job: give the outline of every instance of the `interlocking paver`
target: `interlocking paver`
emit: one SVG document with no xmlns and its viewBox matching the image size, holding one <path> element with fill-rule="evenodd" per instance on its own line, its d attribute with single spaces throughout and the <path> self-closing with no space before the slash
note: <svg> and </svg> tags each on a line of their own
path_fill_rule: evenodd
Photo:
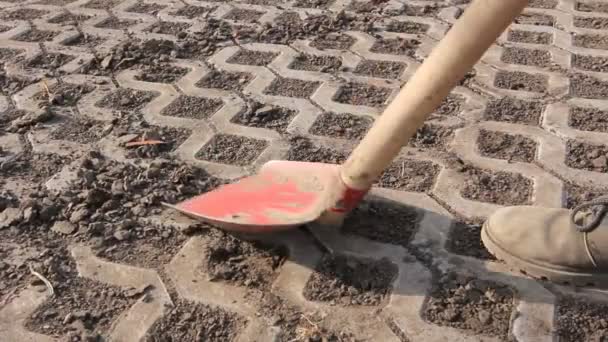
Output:
<svg viewBox="0 0 608 342">
<path fill-rule="evenodd" d="M 456 1 L 380 1 L 373 6 L 361 1 L 267 1 L 54 0 L 50 1 L 0 1 L 0 218 L 16 227 L 5 229 L 0 220 L 0 240 L 44 251 L 27 259 L 62 290 L 61 274 L 115 287 L 138 298 L 126 312 L 105 319 L 113 323 L 104 337 L 118 341 L 156 341 L 151 334 L 169 326 L 185 326 L 189 335 L 178 336 L 175 329 L 163 332 L 177 339 L 204 335 L 215 341 L 230 336 L 236 341 L 354 341 L 496 341 L 511 338 L 518 341 L 585 340 L 608 335 L 608 327 L 595 322 L 606 309 L 604 292 L 573 291 L 546 285 L 512 272 L 489 256 L 479 241 L 479 223 L 500 206 L 523 203 L 567 208 L 608 190 L 608 68 L 608 11 L 601 1 L 535 0 L 498 40 L 381 177 L 368 200 L 348 218 L 340 232 L 316 228 L 255 238 L 286 249 L 266 287 L 246 286 L 215 278 L 251 266 L 256 273 L 256 254 L 239 254 L 243 246 L 217 248 L 231 261 L 217 264 L 212 277 L 206 267 L 214 235 L 194 222 L 175 224 L 160 205 L 251 173 L 267 160 L 283 159 L 341 163 L 467 5 Z M 32 316 L 51 296 L 43 285 L 32 285 L 22 272 L 28 265 L 0 249 L 0 335 L 12 341 L 52 341 L 56 338 L 26 330 Z M 125 201 L 144 179 L 152 179 L 170 168 L 172 172 L 161 184 L 173 184 L 176 191 L 157 190 Z M 363 276 L 353 282 L 349 274 L 381 269 L 390 286 L 374 292 L 375 284 Z M 139 176 L 127 183 L 102 160 L 131 165 Z M 73 224 L 75 233 L 38 235 L 60 220 Z M 166 145 L 126 148 L 124 143 L 142 139 L 163 139 Z M 504 303 L 484 304 L 496 299 L 488 284 L 515 294 Z M 60 245 L 72 252 L 57 266 L 47 251 Z M 459 304 L 457 293 L 484 298 Z M 132 244 L 137 254 L 115 253 Z M 84 324 L 73 334 L 92 334 Z M 186 164 L 176 169 L 169 166 L 173 159 Z M 95 182 L 103 182 L 104 188 L 88 189 Z M 446 283 L 456 290 L 437 290 Z"/>
</svg>

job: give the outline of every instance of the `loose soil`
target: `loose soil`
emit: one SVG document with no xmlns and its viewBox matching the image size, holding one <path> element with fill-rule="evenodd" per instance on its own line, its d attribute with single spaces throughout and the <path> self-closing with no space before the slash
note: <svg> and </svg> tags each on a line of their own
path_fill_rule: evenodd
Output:
<svg viewBox="0 0 608 342">
<path fill-rule="evenodd" d="M 17 156 L 9 161 L 5 161 L 0 169 L 0 185 L 4 183 L 21 181 L 25 181 L 31 184 L 37 184 L 46 180 L 53 175 L 61 170 L 61 168 L 71 161 L 67 158 L 63 158 L 57 155 L 51 154 L 40 154 L 31 153 L 27 154 L 21 154 Z"/>
<path fill-rule="evenodd" d="M 110 9 L 114 7 L 123 1 L 124 0 L 92 0 L 87 3 L 84 7 L 94 9 Z"/>
<path fill-rule="evenodd" d="M 6 95 L 10 95 L 15 93 L 32 84 L 39 81 L 38 79 L 34 78 L 28 78 L 16 76 L 8 76 L 0 69 L 0 94 Z M 0 66 L 2 65 L 0 62 Z"/>
<path fill-rule="evenodd" d="M 147 3 L 139 2 L 133 6 L 129 7 L 126 12 L 140 13 L 154 15 L 166 7 L 162 5 L 154 3 Z"/>
<path fill-rule="evenodd" d="M 205 240 L 205 249 L 206 258 L 203 271 L 207 273 L 210 281 L 219 282 L 259 289 L 269 289 L 278 275 L 279 270 L 288 255 L 286 248 L 279 246 L 270 245 L 259 242 L 251 242 L 239 239 L 220 230 L 209 230 Z"/>
<path fill-rule="evenodd" d="M 162 21 L 154 25 L 149 28 L 149 32 L 154 33 L 160 34 L 164 34 L 176 36 L 181 35 L 179 33 L 186 34 L 184 31 L 188 29 L 191 25 L 187 23 L 177 22 L 170 22 Z"/>
<path fill-rule="evenodd" d="M 533 8 L 549 9 L 553 9 L 557 6 L 558 2 L 557 0 L 531 0 L 528 5 L 528 7 Z"/>
<path fill-rule="evenodd" d="M 297 161 L 316 162 L 334 164 L 340 164 L 346 160 L 348 153 L 343 151 L 338 151 L 328 148 L 315 145 L 309 138 L 298 136 L 289 138 L 290 148 L 286 156 L 286 160 Z"/>
<path fill-rule="evenodd" d="M 515 296 L 513 290 L 504 285 L 459 274 L 449 274 L 440 278 L 431 293 L 423 313 L 424 319 L 441 326 L 447 326 L 489 336 L 498 337 L 504 340 L 508 340 L 511 313 L 515 306 Z"/>
<path fill-rule="evenodd" d="M 604 2 L 594 1 L 587 1 L 583 2 L 581 1 L 577 1 L 576 4 L 576 10 L 583 12 L 593 12 L 608 13 L 608 4 L 602 3 Z"/>
<path fill-rule="evenodd" d="M 196 84 L 197 87 L 204 88 L 211 88 L 235 91 L 242 91 L 249 82 L 254 78 L 250 73 L 233 72 L 213 70 L 198 82 Z"/>
<path fill-rule="evenodd" d="M 442 117 L 449 116 L 454 116 L 458 115 L 462 110 L 463 105 L 464 107 L 465 100 L 462 96 L 454 94 L 450 94 L 444 99 L 440 105 L 433 114 L 432 118 L 436 120 L 438 116 Z"/>
<path fill-rule="evenodd" d="M 407 66 L 403 63 L 388 61 L 381 61 L 365 60 L 357 65 L 357 66 L 353 72 L 356 74 L 373 77 L 391 79 L 398 79 L 402 74 Z"/>
<path fill-rule="evenodd" d="M 84 340 L 97 340 L 108 334 L 111 325 L 116 318 L 132 306 L 137 298 L 130 298 L 125 290 L 80 278 L 70 279 L 70 287 L 62 286 L 56 290 L 56 295 L 39 307 L 26 323 L 26 328 L 32 331 L 49 335 L 60 336 L 67 336 L 73 340 L 76 336 L 84 338 Z"/>
<path fill-rule="evenodd" d="M 265 141 L 241 136 L 218 134 L 213 137 L 196 155 L 197 158 L 213 162 L 242 166 L 248 165 L 256 159 L 269 144 Z"/>
<path fill-rule="evenodd" d="M 313 8 L 318 8 L 325 9 L 329 8 L 334 1 L 335 0 L 297 0 L 294 5 L 294 7 Z"/>
<path fill-rule="evenodd" d="M 61 124 L 51 132 L 49 136 L 51 139 L 71 141 L 83 144 L 90 144 L 98 141 L 108 133 L 104 128 L 107 126 L 102 122 L 77 118 L 69 118 L 67 121 Z"/>
<path fill-rule="evenodd" d="M 265 94 L 272 95 L 289 97 L 304 98 L 310 98 L 320 85 L 320 82 L 315 82 L 307 81 L 296 79 L 277 77 L 264 92 Z"/>
<path fill-rule="evenodd" d="M 125 156 L 128 158 L 172 158 L 170 154 L 178 149 L 186 139 L 190 136 L 192 132 L 186 129 L 180 129 L 169 127 L 150 126 L 144 121 L 136 121 L 136 124 L 132 125 L 126 131 L 122 131 L 120 126 L 112 131 L 115 135 L 134 134 L 138 137 L 131 141 L 144 140 L 158 140 L 164 143 L 155 145 L 146 145 L 129 148 Z"/>
<path fill-rule="evenodd" d="M 354 11 L 358 13 L 382 13 L 386 3 L 389 0 L 382 0 L 360 1 L 355 0 L 346 8 L 349 10 Z"/>
<path fill-rule="evenodd" d="M 193 96 L 181 95 L 175 100 L 163 109 L 161 113 L 162 115 L 186 118 L 199 119 L 205 119 L 216 113 L 223 105 L 223 101 L 217 99 L 213 99 Z"/>
<path fill-rule="evenodd" d="M 336 255 L 325 255 L 307 282 L 303 292 L 304 297 L 309 300 L 327 302 L 331 305 L 340 305 L 344 306 L 355 305 L 379 305 L 390 295 L 392 284 L 397 274 L 397 267 L 387 260 L 366 260 Z"/>
<path fill-rule="evenodd" d="M 608 97 L 608 81 L 603 81 L 594 77 L 582 74 L 575 74 L 570 76 L 570 95 L 578 97 L 593 99 L 604 99 Z"/>
<path fill-rule="evenodd" d="M 548 51 L 540 50 L 536 50 L 520 48 L 505 48 L 501 57 L 501 61 L 512 64 L 528 65 L 533 66 L 544 67 L 548 66 L 551 62 L 551 55 Z"/>
<path fill-rule="evenodd" d="M 105 38 L 103 38 L 85 33 L 79 33 L 79 34 L 69 39 L 65 40 L 62 44 L 68 46 L 79 46 L 93 48 L 99 45 L 105 41 Z"/>
<path fill-rule="evenodd" d="M 326 49 L 345 50 L 349 49 L 356 41 L 353 37 L 344 34 L 334 33 L 330 33 L 330 34 L 318 36 L 312 41 L 310 45 L 315 48 L 322 50 Z"/>
<path fill-rule="evenodd" d="M 241 49 L 235 54 L 225 62 L 245 65 L 260 66 L 265 66 L 272 62 L 278 55 L 277 53 L 260 51 Z"/>
<path fill-rule="evenodd" d="M 587 202 L 601 196 L 606 196 L 608 193 L 608 189 L 603 189 L 595 187 L 579 184 L 565 183 L 565 199 L 564 206 L 569 209 L 571 209 L 585 202 Z"/>
<path fill-rule="evenodd" d="M 384 88 L 360 83 L 348 83 L 341 86 L 334 97 L 334 101 L 341 103 L 353 105 L 360 105 L 374 107 L 383 107 L 391 94 L 392 90 L 388 88 Z"/>
<path fill-rule="evenodd" d="M 407 246 L 410 240 L 417 230 L 420 217 L 414 208 L 402 204 L 398 202 L 371 197 L 366 199 L 347 216 L 341 229 L 342 233 L 357 235 L 371 240 L 394 245 Z"/>
<path fill-rule="evenodd" d="M 370 127 L 373 122 L 373 118 L 348 114 L 323 113 L 319 116 L 311 127 L 309 132 L 315 135 L 354 140 L 358 140 L 362 138 Z"/>
<path fill-rule="evenodd" d="M 399 21 L 392 21 L 387 25 L 386 30 L 390 32 L 406 33 L 411 34 L 422 34 L 427 32 L 429 28 L 429 25 L 415 22 Z"/>
<path fill-rule="evenodd" d="M 37 19 L 49 13 L 48 11 L 40 10 L 29 8 L 20 8 L 22 9 L 17 9 L 9 12 L 0 14 L 0 19 L 7 20 L 24 20 L 24 21 Z"/>
<path fill-rule="evenodd" d="M 464 222 L 455 222 L 450 232 L 450 235 L 446 244 L 446 248 L 451 252 L 457 254 L 476 258 L 484 260 L 497 260 L 485 247 L 481 239 L 481 230 L 482 226 L 478 224 Z"/>
<path fill-rule="evenodd" d="M 600 49 L 604 50 L 608 49 L 608 35 L 588 34 L 578 34 L 573 36 L 572 43 L 574 46 L 592 49 Z"/>
<path fill-rule="evenodd" d="M 454 136 L 454 132 L 452 128 L 445 126 L 443 126 L 425 123 L 421 128 L 419 128 L 413 138 L 409 141 L 408 145 L 414 147 L 421 149 L 428 148 L 443 151 L 447 150 L 447 148 Z"/>
<path fill-rule="evenodd" d="M 294 60 L 289 66 L 290 69 L 322 72 L 331 73 L 338 71 L 340 68 L 342 63 L 340 58 L 332 56 L 328 56 L 324 55 L 318 56 L 306 54 L 300 54 L 294 58 Z"/>
<path fill-rule="evenodd" d="M 608 133 L 608 111 L 604 111 L 590 107 L 570 107 L 568 126 L 579 130 L 597 132 Z"/>
<path fill-rule="evenodd" d="M 512 42 L 520 43 L 539 44 L 547 45 L 552 44 L 553 40 L 553 35 L 549 33 L 545 32 L 526 31 L 520 30 L 510 30 L 508 33 L 508 40 Z"/>
<path fill-rule="evenodd" d="M 440 169 L 433 162 L 408 159 L 394 161 L 385 171 L 378 182 L 378 186 L 386 188 L 390 188 L 398 190 L 418 192 L 427 192 L 432 189 Z"/>
<path fill-rule="evenodd" d="M 96 88 L 92 85 L 86 84 L 59 83 L 49 87 L 49 94 L 45 91 L 41 91 L 33 96 L 34 100 L 57 106 L 75 106 L 78 101 L 82 96 L 91 92 Z"/>
<path fill-rule="evenodd" d="M 120 19 L 116 17 L 112 16 L 107 19 L 103 21 L 96 25 L 95 26 L 95 27 L 100 28 L 111 29 L 120 30 L 128 28 L 128 27 L 133 25 L 137 22 L 133 20 L 124 19 Z"/>
<path fill-rule="evenodd" d="M 280 132 L 285 132 L 288 126 L 297 113 L 296 111 L 276 106 L 266 105 L 253 101 L 247 103 L 247 107 L 231 120 L 231 122 L 251 127 L 261 127 L 276 130 Z"/>
<path fill-rule="evenodd" d="M 173 83 L 177 81 L 187 74 L 191 70 L 184 68 L 160 63 L 144 67 L 139 75 L 136 76 L 135 79 L 148 82 Z"/>
<path fill-rule="evenodd" d="M 573 25 L 576 27 L 590 29 L 604 30 L 608 29 L 608 18 L 600 17 L 581 17 L 575 16 L 574 18 Z"/>
<path fill-rule="evenodd" d="M 501 205 L 526 205 L 530 203 L 530 198 L 533 192 L 532 185 L 532 181 L 519 174 L 515 174 L 501 171 L 499 172 L 491 172 L 473 168 L 467 168 L 466 173 L 465 185 L 460 194 L 465 198 L 476 201 L 491 203 Z"/>
<path fill-rule="evenodd" d="M 595 145 L 573 140 L 567 142 L 567 148 L 566 165 L 572 168 L 604 173 L 608 171 L 608 146 L 602 145 Z"/>
<path fill-rule="evenodd" d="M 376 40 L 376 41 L 371 48 L 370 51 L 376 53 L 380 53 L 396 55 L 404 55 L 412 57 L 416 55 L 416 50 L 420 44 L 420 41 L 413 39 L 402 39 L 404 38 L 387 39 L 381 38 Z"/>
<path fill-rule="evenodd" d="M 237 8 L 230 11 L 223 19 L 238 21 L 242 21 L 252 23 L 257 22 L 264 13 L 259 11 L 242 9 Z"/>
<path fill-rule="evenodd" d="M 157 95 L 156 93 L 125 88 L 121 88 L 109 94 L 96 103 L 96 106 L 103 108 L 107 108 L 119 110 L 131 111 L 139 109 L 154 99 Z"/>
<path fill-rule="evenodd" d="M 606 57 L 590 56 L 574 54 L 572 60 L 572 67 L 582 70 L 598 72 L 608 72 L 608 58 Z"/>
<path fill-rule="evenodd" d="M 75 26 L 91 18 L 90 16 L 81 14 L 76 14 L 69 12 L 64 12 L 47 21 L 50 23 L 54 24 L 69 25 L 73 25 Z"/>
<path fill-rule="evenodd" d="M 557 316 L 556 320 L 557 326 L 557 334 L 560 341 L 568 342 L 583 341 L 605 341 L 608 337 L 608 322 L 606 318 L 608 314 L 608 305 L 600 302 L 592 302 L 588 300 L 581 300 L 580 298 L 568 297 L 560 297 L 557 304 Z"/>
<path fill-rule="evenodd" d="M 32 29 L 13 38 L 15 40 L 25 42 L 39 42 L 50 41 L 60 33 L 57 31 L 48 31 L 40 30 L 36 28 L 32 28 Z"/>
<path fill-rule="evenodd" d="M 211 307 L 203 304 L 196 304 L 183 300 L 179 300 L 174 307 L 167 312 L 163 317 L 154 324 L 144 340 L 148 342 L 189 341 L 230 342 L 234 341 L 247 322 L 245 319 L 233 313 L 215 307 Z"/>
<path fill-rule="evenodd" d="M 555 19 L 553 16 L 541 14 L 533 13 L 523 13 L 514 20 L 515 23 L 520 24 L 526 25 L 549 26 L 553 26 L 555 23 Z"/>
<path fill-rule="evenodd" d="M 506 160 L 510 162 L 521 162 L 530 163 L 534 161 L 538 144 L 532 139 L 520 135 L 516 135 L 493 131 L 481 130 L 477 142 L 479 150 L 482 156 L 493 158 Z"/>
<path fill-rule="evenodd" d="M 495 87 L 506 89 L 542 93 L 547 92 L 548 82 L 548 77 L 541 74 L 534 74 L 517 71 L 499 71 L 496 75 L 494 83 Z"/>
<path fill-rule="evenodd" d="M 66 64 L 71 61 L 75 58 L 74 56 L 57 53 L 43 53 L 30 60 L 27 66 L 35 68 L 45 69 L 44 68 L 52 69 L 56 69 Z"/>
<path fill-rule="evenodd" d="M 528 101 L 521 100 L 509 97 L 505 97 L 498 100 L 493 100 L 489 102 L 484 113 L 484 118 L 487 120 L 505 122 L 524 124 L 536 126 L 540 124 L 540 118 L 546 106 L 540 102 Z"/>
<path fill-rule="evenodd" d="M 189 19 L 193 19 L 208 14 L 206 13 L 210 13 L 215 10 L 215 7 L 207 7 L 199 6 L 187 5 L 172 13 L 172 15 L 177 16 L 181 16 L 185 17 Z"/>
</svg>

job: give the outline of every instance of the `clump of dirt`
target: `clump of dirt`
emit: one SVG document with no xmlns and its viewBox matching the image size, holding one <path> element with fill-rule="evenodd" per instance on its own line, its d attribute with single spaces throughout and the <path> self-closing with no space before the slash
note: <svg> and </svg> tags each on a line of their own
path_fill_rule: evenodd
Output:
<svg viewBox="0 0 608 342">
<path fill-rule="evenodd" d="M 472 168 L 466 169 L 466 176 L 465 185 L 461 193 L 463 197 L 471 200 L 492 203 L 500 205 L 525 205 L 530 203 L 530 198 L 532 194 L 532 181 L 519 174 L 515 174 L 501 171 L 499 172 L 493 172 Z"/>
<path fill-rule="evenodd" d="M 297 0 L 295 4 L 294 3 L 294 7 L 315 8 L 321 8 L 325 9 L 329 7 L 334 1 L 335 0 Z"/>
<path fill-rule="evenodd" d="M 608 172 L 608 146 L 602 145 L 595 145 L 573 140 L 567 142 L 567 150 L 566 165 L 573 168 L 605 173 L 603 172 Z"/>
<path fill-rule="evenodd" d="M 528 7 L 535 8 L 548 9 L 552 9 L 556 7 L 559 1 L 555 0 L 531 0 L 529 3 Z"/>
<path fill-rule="evenodd" d="M 435 149 L 445 151 L 453 138 L 454 134 L 453 129 L 449 127 L 431 124 L 425 124 L 420 128 L 419 128 L 411 141 L 410 139 L 409 145 L 414 147 Z"/>
<path fill-rule="evenodd" d="M 277 53 L 264 51 L 257 51 L 253 50 L 241 49 L 235 54 L 229 58 L 226 62 L 230 63 L 246 65 L 259 66 L 265 66 L 271 63 L 278 55 Z"/>
<path fill-rule="evenodd" d="M 104 123 L 99 121 L 91 120 L 87 120 L 79 118 L 70 118 L 53 130 L 49 136 L 52 139 L 72 141 L 83 144 L 87 144 L 97 142 L 107 134 L 109 133 Z"/>
<path fill-rule="evenodd" d="M 505 97 L 498 100 L 493 100 L 488 103 L 484 115 L 485 119 L 487 120 L 535 125 L 540 125 L 540 118 L 546 106 L 540 102 L 529 101 L 525 101 L 509 97 Z"/>
<path fill-rule="evenodd" d="M 91 0 L 84 5 L 84 7 L 94 9 L 109 9 L 114 7 L 123 1 L 121 0 Z"/>
<path fill-rule="evenodd" d="M 287 153 L 286 160 L 297 161 L 317 162 L 335 164 L 340 164 L 345 161 L 348 155 L 345 152 L 333 150 L 325 147 L 315 145 L 311 140 L 305 137 L 297 136 L 290 138 L 289 141 L 291 146 Z"/>
<path fill-rule="evenodd" d="M 84 33 L 78 33 L 77 35 L 68 39 L 63 41 L 63 44 L 67 46 L 81 46 L 86 47 L 93 48 L 99 45 L 106 39 L 92 34 Z"/>
<path fill-rule="evenodd" d="M 440 278 L 430 294 L 423 313 L 424 318 L 434 324 L 467 330 L 480 334 L 507 339 L 509 331 L 511 313 L 515 306 L 515 295 L 512 289 L 504 285 L 459 274 L 450 274 Z"/>
<path fill-rule="evenodd" d="M 185 129 L 181 129 L 169 127 L 157 126 L 150 126 L 144 120 L 134 127 L 132 126 L 127 129 L 138 137 L 128 142 L 147 141 L 160 141 L 160 144 L 144 145 L 132 147 L 128 147 L 128 150 L 125 155 L 128 158 L 147 158 L 170 157 L 170 153 L 178 149 L 185 140 L 191 135 L 191 131 Z M 114 134 L 124 135 L 129 133 L 122 131 L 123 127 L 117 126 Z"/>
<path fill-rule="evenodd" d="M 377 184 L 381 187 L 389 188 L 406 191 L 426 192 L 431 190 L 435 182 L 440 169 L 437 165 L 429 161 L 425 161 L 409 159 L 405 159 L 395 161 L 385 170 Z"/>
<path fill-rule="evenodd" d="M 62 12 L 62 13 L 56 16 L 49 20 L 48 21 L 49 23 L 56 24 L 67 25 L 71 25 L 75 26 L 82 22 L 87 20 L 91 18 L 90 16 L 82 14 L 76 14 L 69 12 Z"/>
<path fill-rule="evenodd" d="M 608 13 L 608 4 L 598 1 L 587 1 L 583 2 L 581 1 L 577 1 L 575 7 L 577 11 L 586 12 L 593 12 Z"/>
<path fill-rule="evenodd" d="M 458 115 L 461 111 L 464 104 L 465 100 L 462 96 L 455 94 L 450 94 L 444 99 L 440 105 L 435 111 L 432 118 L 436 119 L 441 116 L 451 116 Z"/>
<path fill-rule="evenodd" d="M 50 92 L 42 91 L 34 95 L 33 99 L 37 101 L 41 101 L 50 105 L 63 106 L 75 106 L 78 101 L 82 96 L 91 92 L 96 88 L 89 84 L 58 83 L 48 88 Z"/>
<path fill-rule="evenodd" d="M 570 115 L 568 118 L 568 125 L 573 128 L 579 129 L 583 131 L 599 132 L 608 133 L 608 111 L 603 111 L 596 108 L 588 107 L 570 107 Z"/>
<path fill-rule="evenodd" d="M 309 98 L 317 89 L 320 85 L 320 82 L 307 81 L 296 79 L 277 77 L 264 92 L 265 94 L 289 97 L 304 98 Z"/>
<path fill-rule="evenodd" d="M 481 239 L 481 235 L 480 235 L 482 226 L 478 224 L 463 222 L 455 222 L 450 232 L 450 235 L 445 247 L 451 252 L 484 260 L 497 260 L 485 247 Z"/>
<path fill-rule="evenodd" d="M 147 3 L 139 2 L 134 5 L 130 7 L 126 10 L 127 12 L 140 13 L 155 15 L 161 10 L 167 7 L 165 6 L 154 3 Z"/>
<path fill-rule="evenodd" d="M 258 21 L 260 17 L 264 14 L 264 12 L 239 8 L 234 8 L 226 15 L 222 18 L 224 19 L 236 21 L 241 21 L 250 23 L 254 23 Z"/>
<path fill-rule="evenodd" d="M 317 135 L 338 138 L 357 140 L 361 139 L 370 127 L 373 122 L 373 118 L 365 116 L 360 116 L 348 114 L 322 113 L 316 120 L 310 129 L 310 133 Z"/>
<path fill-rule="evenodd" d="M 353 72 L 356 74 L 372 77 L 391 79 L 396 79 L 400 77 L 405 69 L 406 65 L 402 63 L 389 61 L 382 61 L 366 60 L 358 64 Z"/>
<path fill-rule="evenodd" d="M 520 30 L 509 30 L 507 39 L 511 42 L 522 43 L 536 44 L 540 44 L 547 45 L 552 44 L 553 40 L 553 35 L 549 33 L 545 32 L 526 31 Z"/>
<path fill-rule="evenodd" d="M 548 83 L 548 78 L 546 75 L 538 74 L 534 74 L 518 71 L 499 71 L 496 75 L 494 82 L 494 86 L 505 89 L 526 91 L 531 92 L 543 93 L 547 91 Z"/>
<path fill-rule="evenodd" d="M 245 87 L 253 78 L 252 74 L 237 72 L 233 72 L 213 70 L 198 82 L 196 84 L 197 87 L 204 88 L 211 88 L 227 90 L 234 91 L 242 91 Z"/>
<path fill-rule="evenodd" d="M 177 16 L 182 16 L 187 18 L 192 19 L 206 15 L 210 13 L 216 9 L 216 7 L 195 6 L 191 5 L 187 5 L 172 13 L 172 15 Z"/>
<path fill-rule="evenodd" d="M 416 22 L 408 21 L 392 21 L 386 26 L 387 31 L 394 32 L 413 34 L 422 34 L 427 32 L 429 28 L 429 25 Z"/>
<path fill-rule="evenodd" d="M 603 81 L 599 79 L 592 76 L 577 73 L 570 76 L 570 95 L 583 98 L 594 99 L 603 99 L 608 97 L 608 81 Z M 606 48 L 608 49 L 608 45 Z"/>
<path fill-rule="evenodd" d="M 515 23 L 525 25 L 549 26 L 553 26 L 555 23 L 555 18 L 552 16 L 543 14 L 535 13 L 523 13 L 514 20 Z"/>
<path fill-rule="evenodd" d="M 249 101 L 245 109 L 231 120 L 232 122 L 243 125 L 253 127 L 260 127 L 277 130 L 282 133 L 285 132 L 288 126 L 297 113 L 296 111 L 276 106 L 267 105 L 254 101 Z"/>
<path fill-rule="evenodd" d="M 141 65 L 145 66 L 156 65 L 168 61 L 171 53 L 175 47 L 174 43 L 170 41 L 154 39 L 142 41 L 137 39 L 132 39 L 121 43 L 111 49 L 108 54 L 98 56 L 89 64 L 82 67 L 82 72 L 96 75 L 107 75 L 113 72 L 117 72 L 137 65 Z"/>
<path fill-rule="evenodd" d="M 374 107 L 382 107 L 385 103 L 392 92 L 391 89 L 357 83 L 349 83 L 340 87 L 340 88 L 335 96 L 334 101 L 341 103 Z"/>
<path fill-rule="evenodd" d="M 193 96 L 181 95 L 162 110 L 161 115 L 197 119 L 204 119 L 209 117 L 216 113 L 223 105 L 223 101 L 216 99 L 206 98 Z"/>
<path fill-rule="evenodd" d="M 253 241 L 246 241 L 218 230 L 212 230 L 207 235 L 205 251 L 207 257 L 205 261 L 205 269 L 211 281 L 222 281 L 251 288 L 268 289 L 278 274 L 278 270 L 284 262 L 287 256 L 287 250 L 280 246 L 275 246 Z"/>
<path fill-rule="evenodd" d="M 185 32 L 191 25 L 187 23 L 178 22 L 174 22 L 160 21 L 154 25 L 149 28 L 149 32 L 183 37 L 187 36 L 187 32 Z"/>
<path fill-rule="evenodd" d="M 332 305 L 379 305 L 389 296 L 392 289 L 392 284 L 397 274 L 397 267 L 387 260 L 368 260 L 358 259 L 337 255 L 325 255 L 307 282 L 303 294 L 307 300 L 328 302 Z"/>
<path fill-rule="evenodd" d="M 54 154 L 23 153 L 18 155 L 14 158 L 8 161 L 3 162 L 0 171 L 0 184 L 6 181 L 14 181 L 18 179 L 34 184 L 46 181 L 50 177 L 59 171 L 63 166 L 68 164 L 70 160 Z"/>
<path fill-rule="evenodd" d="M 501 61 L 512 64 L 528 65 L 533 66 L 544 67 L 548 66 L 551 62 L 551 55 L 549 51 L 541 50 L 510 47 L 511 48 L 505 48 L 503 53 L 501 57 Z"/>
<path fill-rule="evenodd" d="M 228 312 L 222 309 L 208 306 L 203 304 L 196 304 L 183 300 L 179 300 L 173 308 L 154 324 L 146 336 L 145 342 L 189 341 L 228 342 L 234 341 L 246 324 L 246 319 L 234 313 Z"/>
<path fill-rule="evenodd" d="M 49 69 L 53 70 L 58 68 L 73 60 L 75 58 L 74 56 L 58 53 L 43 53 L 30 60 L 27 64 L 28 67 L 38 68 L 45 69 Z"/>
<path fill-rule="evenodd" d="M 399 203 L 391 201 L 375 199 L 370 199 L 364 201 L 348 215 L 341 229 L 343 233 L 358 235 L 371 240 L 391 244 L 406 246 L 417 229 L 418 225 L 419 216 L 415 209 Z"/>
<path fill-rule="evenodd" d="M 356 1 L 351 2 L 348 8 L 348 10 L 354 11 L 358 13 L 376 13 L 381 14 L 388 0 L 378 0 L 364 1 L 360 1 L 354 0 Z"/>
<path fill-rule="evenodd" d="M 33 20 L 43 16 L 49 13 L 48 11 L 41 10 L 29 8 L 19 8 L 21 9 L 16 9 L 12 11 L 0 14 L 0 19 L 7 20 Z"/>
<path fill-rule="evenodd" d="M 595 187 L 591 185 L 575 184 L 569 183 L 565 183 L 565 188 L 566 198 L 564 204 L 566 208 L 571 209 L 581 204 L 592 200 L 598 197 L 608 195 L 608 189 L 603 189 Z"/>
<path fill-rule="evenodd" d="M 574 297 L 568 296 L 560 297 L 557 304 L 557 316 L 556 320 L 557 330 L 557 334 L 561 340 L 569 342 L 580 341 L 603 341 L 608 339 L 608 323 L 605 318 L 608 313 L 608 307 L 605 303 L 595 302 Z"/>
<path fill-rule="evenodd" d="M 72 339 L 81 337 L 85 340 L 98 340 L 107 335 L 109 329 L 114 320 L 134 303 L 137 298 L 130 298 L 126 292 L 122 289 L 105 285 L 81 278 L 70 279 L 70 286 L 57 288 L 56 295 L 38 308 L 26 323 L 26 327 L 30 330 L 40 333 L 65 336 Z"/>
<path fill-rule="evenodd" d="M 5 95 L 11 95 L 34 83 L 39 81 L 39 79 L 35 78 L 16 76 L 9 76 L 4 70 L 0 69 L 0 94 Z"/>
<path fill-rule="evenodd" d="M 127 28 L 135 24 L 136 22 L 137 21 L 126 19 L 121 19 L 112 15 L 110 17 L 103 21 L 95 25 L 95 27 L 100 28 L 119 30 L 122 30 Z"/>
<path fill-rule="evenodd" d="M 529 163 L 534 161 L 538 144 L 532 139 L 519 135 L 514 135 L 495 131 L 481 130 L 477 141 L 479 149 L 482 155 L 487 157 L 506 160 L 510 162 L 524 162 Z"/>
<path fill-rule="evenodd" d="M 340 58 L 334 56 L 330 56 L 324 55 L 318 56 L 306 54 L 301 54 L 296 56 L 293 62 L 289 66 L 289 68 L 297 70 L 315 71 L 322 72 L 330 73 L 335 72 L 339 70 L 342 63 Z"/>
<path fill-rule="evenodd" d="M 602 17 L 581 17 L 575 16 L 574 18 L 573 25 L 576 27 L 590 29 L 604 30 L 608 29 L 608 18 Z"/>
<path fill-rule="evenodd" d="M 265 141 L 241 136 L 218 134 L 213 137 L 196 155 L 197 158 L 213 162 L 242 166 L 250 165 L 262 152 L 269 143 Z"/>
</svg>

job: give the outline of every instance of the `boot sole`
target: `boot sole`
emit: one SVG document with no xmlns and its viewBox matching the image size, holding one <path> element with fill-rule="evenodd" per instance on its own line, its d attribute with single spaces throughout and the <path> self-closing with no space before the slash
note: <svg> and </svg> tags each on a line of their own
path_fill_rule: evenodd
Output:
<svg viewBox="0 0 608 342">
<path fill-rule="evenodd" d="M 528 262 L 511 254 L 496 243 L 488 233 L 488 220 L 483 225 L 481 232 L 481 240 L 490 253 L 498 259 L 507 263 L 512 271 L 518 271 L 525 275 L 538 280 L 549 281 L 560 284 L 567 285 L 573 285 L 583 287 L 597 287 L 608 288 L 608 274 L 570 272 L 547 267 Z"/>
</svg>

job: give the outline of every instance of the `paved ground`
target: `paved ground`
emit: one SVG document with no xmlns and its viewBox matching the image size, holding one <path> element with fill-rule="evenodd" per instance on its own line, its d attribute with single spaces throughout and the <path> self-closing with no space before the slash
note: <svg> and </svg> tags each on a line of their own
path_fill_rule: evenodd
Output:
<svg viewBox="0 0 608 342">
<path fill-rule="evenodd" d="M 479 224 L 500 205 L 522 204 L 569 207 L 608 190 L 608 6 L 602 1 L 536 0 L 450 96 L 380 180 L 373 194 L 337 232 L 300 230 L 254 242 L 199 225 L 163 209 L 161 202 L 173 203 L 249 173 L 270 158 L 340 163 L 448 28 L 468 1 L 342 0 L 246 0 L 238 1 L 0 0 L 0 334 L 0 341 L 374 341 L 604 341 L 608 336 L 606 296 L 601 292 L 535 282 L 495 261 L 479 242 Z M 144 145 L 140 142 L 155 140 L 163 144 Z"/>
</svg>

